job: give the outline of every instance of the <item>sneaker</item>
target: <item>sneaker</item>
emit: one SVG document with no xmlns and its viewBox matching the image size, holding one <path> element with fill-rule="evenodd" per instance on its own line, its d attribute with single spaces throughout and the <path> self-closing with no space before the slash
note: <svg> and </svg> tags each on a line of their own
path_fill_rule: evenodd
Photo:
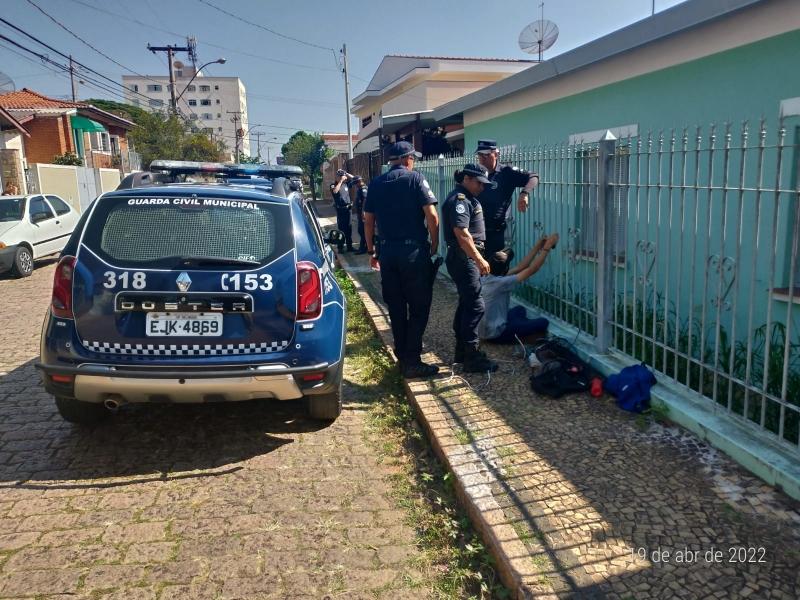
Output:
<svg viewBox="0 0 800 600">
<path fill-rule="evenodd" d="M 488 372 L 486 371 L 494 372 L 498 370 L 498 364 L 489 359 L 487 355 L 474 346 L 467 346 L 465 354 L 464 365 L 463 367 L 465 372 L 479 373 Z"/>
<path fill-rule="evenodd" d="M 439 370 L 437 366 L 427 364 L 420 362 L 420 363 L 402 366 L 401 370 L 403 377 L 408 379 L 419 378 L 424 378 L 431 377 L 437 374 Z"/>
</svg>

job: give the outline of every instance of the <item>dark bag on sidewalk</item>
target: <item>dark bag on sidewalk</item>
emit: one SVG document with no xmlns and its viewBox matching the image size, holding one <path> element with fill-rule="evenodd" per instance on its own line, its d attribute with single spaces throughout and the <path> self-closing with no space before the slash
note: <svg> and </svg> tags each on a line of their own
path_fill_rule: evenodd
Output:
<svg viewBox="0 0 800 600">
<path fill-rule="evenodd" d="M 619 373 L 609 376 L 604 383 L 604 389 L 617 399 L 618 406 L 624 410 L 640 413 L 650 407 L 650 389 L 657 382 L 654 375 L 643 363 L 639 365 L 633 365 L 623 368 Z"/>
<path fill-rule="evenodd" d="M 597 372 L 581 359 L 571 344 L 566 339 L 556 337 L 538 344 L 534 350 L 537 358 L 542 365 L 539 371 L 530 377 L 531 387 L 536 393 L 555 398 L 559 398 L 567 393 L 584 392 L 589 391 L 592 379 L 598 376 Z"/>
</svg>

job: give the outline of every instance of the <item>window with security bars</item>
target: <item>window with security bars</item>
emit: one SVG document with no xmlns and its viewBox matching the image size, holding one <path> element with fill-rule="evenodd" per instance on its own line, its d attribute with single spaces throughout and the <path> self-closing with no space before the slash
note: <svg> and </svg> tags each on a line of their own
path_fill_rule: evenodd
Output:
<svg viewBox="0 0 800 600">
<path fill-rule="evenodd" d="M 257 208 L 233 207 L 229 203 L 241 201 L 224 199 L 207 201 L 229 204 L 225 206 L 214 205 L 130 204 L 126 198 L 98 213 L 88 225 L 85 243 L 109 262 L 172 266 L 175 257 L 208 257 L 255 261 L 263 264 L 290 250 L 293 244 L 291 222 L 287 206 L 257 203 Z M 172 199 L 162 199 L 171 203 Z"/>
<path fill-rule="evenodd" d="M 579 151 L 576 160 L 577 208 L 576 221 L 580 230 L 580 242 L 579 253 L 587 257 L 597 258 L 598 200 L 598 171 L 599 165 L 597 149 L 592 148 Z M 629 151 L 627 147 L 619 146 L 612 160 L 614 165 L 612 186 L 614 207 L 613 212 L 613 237 L 612 241 L 615 259 L 624 260 L 626 246 L 627 216 L 627 187 L 629 176 Z"/>
</svg>

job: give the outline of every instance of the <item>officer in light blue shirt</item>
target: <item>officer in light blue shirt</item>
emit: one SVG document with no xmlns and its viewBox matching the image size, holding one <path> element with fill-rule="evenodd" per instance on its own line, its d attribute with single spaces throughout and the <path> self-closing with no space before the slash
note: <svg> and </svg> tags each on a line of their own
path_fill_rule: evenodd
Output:
<svg viewBox="0 0 800 600">
<path fill-rule="evenodd" d="M 522 261 L 513 268 L 508 267 L 513 254 L 506 250 L 499 251 L 489 256 L 490 274 L 481 277 L 482 291 L 486 307 L 486 312 L 478 327 L 479 335 L 484 341 L 501 344 L 516 343 L 517 336 L 522 342 L 531 341 L 536 336 L 546 332 L 549 322 L 546 318 L 528 319 L 524 307 L 519 306 L 509 309 L 511 293 L 514 287 L 528 279 L 540 269 L 549 255 L 549 251 L 556 246 L 559 238 L 557 232 L 539 239 Z"/>
</svg>

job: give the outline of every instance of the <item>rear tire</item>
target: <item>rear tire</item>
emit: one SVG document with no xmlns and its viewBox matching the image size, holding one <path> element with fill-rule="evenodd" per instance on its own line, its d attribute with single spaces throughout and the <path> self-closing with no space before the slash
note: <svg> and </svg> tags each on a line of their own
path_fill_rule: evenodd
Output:
<svg viewBox="0 0 800 600">
<path fill-rule="evenodd" d="M 340 380 L 335 391 L 327 394 L 305 396 L 307 414 L 312 419 L 326 421 L 334 421 L 341 414 L 342 408 L 342 382 Z"/>
<path fill-rule="evenodd" d="M 33 272 L 34 268 L 34 264 L 33 257 L 30 250 L 23 246 L 17 248 L 12 268 L 12 276 L 19 278 L 29 277 Z"/>
<path fill-rule="evenodd" d="M 59 397 L 55 397 L 55 401 L 58 411 L 64 420 L 73 423 L 85 425 L 90 425 L 98 423 L 109 416 L 109 411 L 105 408 L 103 404 L 85 402 L 70 398 Z"/>
</svg>

